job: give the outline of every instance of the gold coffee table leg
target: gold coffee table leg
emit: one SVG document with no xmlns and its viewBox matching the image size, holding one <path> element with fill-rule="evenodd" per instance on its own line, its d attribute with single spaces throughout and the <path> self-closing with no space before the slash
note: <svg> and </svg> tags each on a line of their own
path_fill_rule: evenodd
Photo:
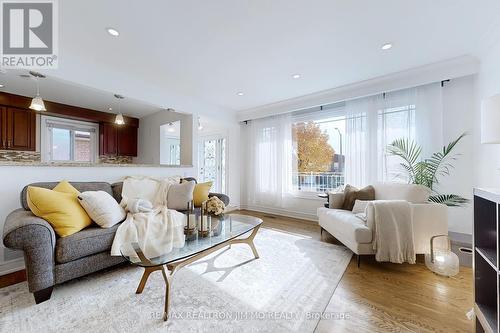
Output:
<svg viewBox="0 0 500 333">
<path fill-rule="evenodd" d="M 222 243 L 204 251 L 198 253 L 190 257 L 164 265 L 146 267 L 136 292 L 138 294 L 142 293 L 150 274 L 157 270 L 161 269 L 165 284 L 165 299 L 163 319 L 167 322 L 169 313 L 170 290 L 173 277 L 176 271 L 183 267 L 188 265 L 193 262 L 204 257 L 213 252 L 232 244 L 244 243 L 248 245 L 251 249 L 255 258 L 258 259 L 259 255 L 253 241 L 260 227 L 260 224 L 253 229 L 251 234 L 247 238 L 241 239 L 231 239 L 226 242 Z M 152 263 L 144 255 L 137 245 L 134 249 L 142 261 Z"/>
<path fill-rule="evenodd" d="M 136 291 L 136 294 L 138 294 L 142 293 L 150 274 L 155 271 L 162 269 L 159 267 L 145 267 L 145 270 L 142 277 L 138 287 Z"/>
<path fill-rule="evenodd" d="M 170 286 L 172 282 L 172 279 L 174 271 L 165 272 L 165 270 L 163 266 L 162 265 L 161 271 L 162 269 L 162 273 L 165 283 L 166 286 L 165 291 L 165 297 L 164 312 L 163 317 L 164 321 L 167 321 L 169 312 L 170 291 Z"/>
<path fill-rule="evenodd" d="M 251 249 L 255 258 L 258 259 L 259 255 L 256 249 L 255 245 L 253 241 L 260 227 L 260 225 L 258 225 L 258 226 L 254 228 L 252 232 L 247 238 L 241 239 L 232 239 L 229 244 L 234 244 L 243 243 L 247 244 Z"/>
<path fill-rule="evenodd" d="M 165 295 L 165 299 L 163 319 L 166 321 L 168 318 L 169 305 L 170 297 L 170 286 L 172 282 L 173 272 L 167 271 L 166 273 L 164 266 L 163 265 L 159 266 L 149 267 L 144 267 L 145 270 L 142 277 L 138 287 L 135 294 L 140 294 L 143 290 L 150 275 L 153 271 L 161 270 L 164 280 L 166 288 Z"/>
</svg>

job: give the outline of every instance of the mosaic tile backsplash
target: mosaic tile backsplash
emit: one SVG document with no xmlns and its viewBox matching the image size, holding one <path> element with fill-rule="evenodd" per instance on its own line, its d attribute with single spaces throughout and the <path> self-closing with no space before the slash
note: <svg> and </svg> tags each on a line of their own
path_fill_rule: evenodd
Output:
<svg viewBox="0 0 500 333">
<path fill-rule="evenodd" d="M 36 163 L 41 162 L 41 157 L 40 152 L 24 151 L 0 150 L 0 162 L 17 162 Z M 115 164 L 133 164 L 133 159 L 129 156 L 100 156 L 98 163 Z"/>
<path fill-rule="evenodd" d="M 19 162 L 40 162 L 41 160 L 41 156 L 39 152 L 27 151 L 20 151 L 4 150 L 0 150 L 0 161 Z"/>
<path fill-rule="evenodd" d="M 99 161 L 100 163 L 117 164 L 131 164 L 134 162 L 133 161 L 132 157 L 128 156 L 111 156 L 105 155 L 107 156 L 101 156 L 99 157 Z"/>
</svg>

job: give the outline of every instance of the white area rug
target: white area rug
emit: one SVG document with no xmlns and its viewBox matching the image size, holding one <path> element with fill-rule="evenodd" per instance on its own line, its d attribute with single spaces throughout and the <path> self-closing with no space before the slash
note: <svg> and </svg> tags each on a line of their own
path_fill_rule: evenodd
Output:
<svg viewBox="0 0 500 333">
<path fill-rule="evenodd" d="M 254 241 L 261 258 L 255 260 L 249 247 L 244 244 L 233 245 L 231 249 L 225 248 L 177 272 L 173 280 L 171 300 L 172 317 L 166 323 L 162 319 L 165 289 L 161 272 L 154 272 L 150 277 L 142 294 L 134 294 L 144 269 L 132 266 L 123 266 L 96 273 L 55 287 L 50 301 L 35 305 L 26 283 L 17 284 L 0 290 L 0 332 L 203 332 L 313 332 L 318 322 L 318 314 L 324 311 L 351 257 L 351 252 L 343 247 L 325 243 L 299 235 L 261 228 Z"/>
</svg>

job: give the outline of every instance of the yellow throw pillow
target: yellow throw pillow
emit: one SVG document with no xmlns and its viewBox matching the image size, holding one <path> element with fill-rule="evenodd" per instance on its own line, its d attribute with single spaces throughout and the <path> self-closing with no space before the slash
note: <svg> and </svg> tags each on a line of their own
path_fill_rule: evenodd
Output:
<svg viewBox="0 0 500 333">
<path fill-rule="evenodd" d="M 53 190 L 58 192 L 74 194 L 75 196 L 76 197 L 81 193 L 66 180 L 62 180 L 58 185 L 53 188 Z"/>
<path fill-rule="evenodd" d="M 193 192 L 193 196 L 194 206 L 196 207 L 200 207 L 204 201 L 205 201 L 209 199 L 208 195 L 213 183 L 212 181 L 208 181 L 210 182 L 200 183 L 196 184 Z"/>
<path fill-rule="evenodd" d="M 57 234 L 61 237 L 68 236 L 77 232 L 92 224 L 92 221 L 80 204 L 77 198 L 79 192 L 67 182 L 63 181 L 56 186 L 53 190 L 37 187 L 29 186 L 27 190 L 27 198 L 28 206 L 35 215 L 46 220 L 54 229 Z"/>
</svg>

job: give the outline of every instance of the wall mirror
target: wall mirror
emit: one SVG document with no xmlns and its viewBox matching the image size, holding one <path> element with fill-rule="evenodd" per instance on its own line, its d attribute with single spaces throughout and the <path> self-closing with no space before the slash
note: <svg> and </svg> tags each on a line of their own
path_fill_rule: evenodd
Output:
<svg viewBox="0 0 500 333">
<path fill-rule="evenodd" d="M 181 165 L 181 138 L 180 134 L 181 126 L 181 120 L 169 122 L 160 126 L 160 164 L 165 165 Z"/>
</svg>

